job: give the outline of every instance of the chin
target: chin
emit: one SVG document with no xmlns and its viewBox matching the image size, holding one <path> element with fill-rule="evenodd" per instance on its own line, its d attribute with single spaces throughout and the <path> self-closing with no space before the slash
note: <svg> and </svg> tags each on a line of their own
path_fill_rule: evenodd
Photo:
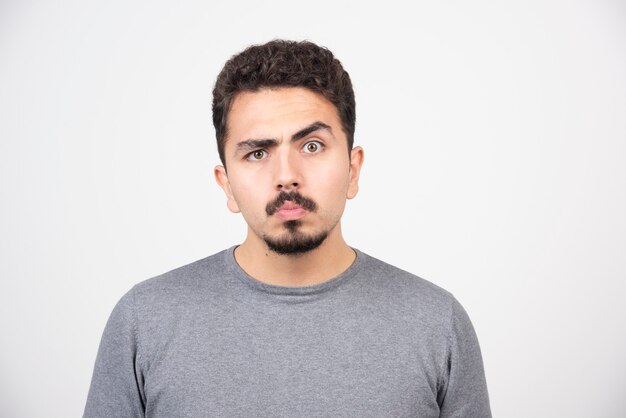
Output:
<svg viewBox="0 0 626 418">
<path fill-rule="evenodd" d="M 281 255 L 303 255 L 317 249 L 326 239 L 328 235 L 327 231 L 315 234 L 307 234 L 294 230 L 296 226 L 285 226 L 291 231 L 278 237 L 271 237 L 267 235 L 263 236 L 263 239 L 270 250 Z M 287 221 L 290 222 L 299 222 L 297 221 Z"/>
</svg>

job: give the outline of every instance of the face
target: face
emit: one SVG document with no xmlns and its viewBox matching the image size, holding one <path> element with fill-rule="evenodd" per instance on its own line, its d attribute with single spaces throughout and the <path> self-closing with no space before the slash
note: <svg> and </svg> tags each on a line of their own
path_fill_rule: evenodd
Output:
<svg viewBox="0 0 626 418">
<path fill-rule="evenodd" d="M 346 200 L 354 197 L 358 190 L 358 180 L 364 152 L 357 146 L 349 153 L 346 139 L 335 106 L 321 95 L 304 88 L 287 87 L 240 93 L 235 97 L 228 115 L 228 134 L 225 145 L 225 160 L 227 171 L 222 165 L 215 168 L 216 179 L 225 192 L 229 209 L 234 212 L 241 212 L 248 225 L 248 239 L 265 243 L 270 250 L 284 254 L 300 254 L 314 249 L 328 238 L 340 233 L 339 222 L 344 210 Z"/>
</svg>

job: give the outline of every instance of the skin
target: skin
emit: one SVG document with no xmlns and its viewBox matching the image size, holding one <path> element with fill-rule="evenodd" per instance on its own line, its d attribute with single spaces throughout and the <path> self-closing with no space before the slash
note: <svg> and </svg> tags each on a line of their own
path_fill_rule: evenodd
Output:
<svg viewBox="0 0 626 418">
<path fill-rule="evenodd" d="M 220 165 L 215 167 L 214 174 L 217 182 L 226 194 L 228 208 L 233 212 L 242 214 L 248 226 L 246 239 L 235 251 L 235 258 L 244 271 L 259 281 L 278 286 L 308 286 L 324 282 L 342 273 L 353 263 L 356 255 L 343 239 L 340 222 L 347 199 L 353 199 L 358 191 L 358 181 L 364 155 L 361 147 L 355 147 L 349 152 L 339 116 L 333 104 L 321 95 L 305 88 L 287 87 L 240 93 L 234 99 L 228 115 L 228 134 L 225 145 L 225 160 L 227 169 Z M 329 236 L 319 247 L 303 254 L 282 255 L 270 250 L 262 236 L 278 237 L 289 233 L 282 220 L 275 216 L 268 216 L 265 210 L 267 204 L 275 199 L 281 191 L 290 192 L 294 190 L 318 204 L 315 212 L 308 211 L 300 220 L 299 234 L 316 234 L 326 230 Z"/>
</svg>

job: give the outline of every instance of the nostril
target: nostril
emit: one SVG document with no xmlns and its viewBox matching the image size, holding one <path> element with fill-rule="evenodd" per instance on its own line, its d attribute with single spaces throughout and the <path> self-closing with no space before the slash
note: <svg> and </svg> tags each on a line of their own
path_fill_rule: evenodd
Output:
<svg viewBox="0 0 626 418">
<path fill-rule="evenodd" d="M 289 183 L 283 184 L 284 183 L 278 184 L 277 183 L 276 189 L 278 190 L 282 190 L 288 192 L 289 192 L 298 188 L 299 187 L 299 183 L 295 182 L 291 183 Z"/>
</svg>

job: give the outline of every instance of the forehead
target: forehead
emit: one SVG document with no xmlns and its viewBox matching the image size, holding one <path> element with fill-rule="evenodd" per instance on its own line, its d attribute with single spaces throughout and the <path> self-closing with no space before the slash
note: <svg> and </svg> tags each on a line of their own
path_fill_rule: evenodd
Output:
<svg viewBox="0 0 626 418">
<path fill-rule="evenodd" d="M 226 146 L 234 140 L 240 140 L 252 137 L 271 137 L 279 139 L 283 136 L 288 135 L 316 121 L 323 122 L 332 127 L 336 134 L 341 134 L 341 125 L 337 110 L 333 104 L 322 95 L 305 88 L 296 87 L 272 88 L 267 88 L 252 92 L 242 92 L 236 95 L 233 101 L 228 114 L 228 138 L 226 142 Z"/>
</svg>

